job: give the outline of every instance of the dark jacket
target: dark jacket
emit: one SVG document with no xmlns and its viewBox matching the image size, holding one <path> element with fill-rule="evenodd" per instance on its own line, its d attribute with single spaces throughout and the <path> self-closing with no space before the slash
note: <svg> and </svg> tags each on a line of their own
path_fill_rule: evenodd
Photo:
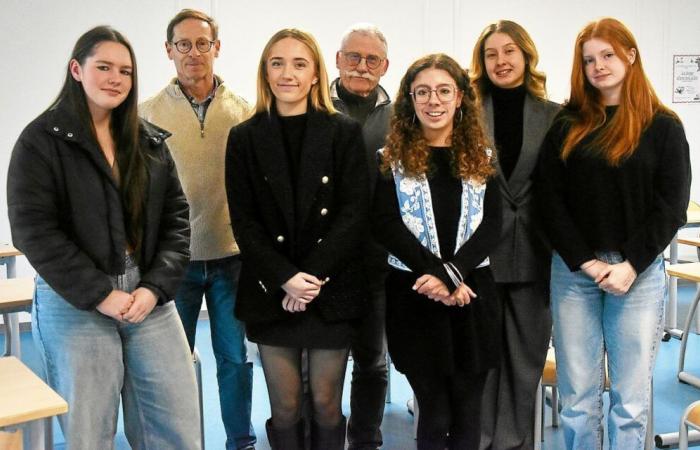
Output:
<svg viewBox="0 0 700 450">
<path fill-rule="evenodd" d="M 367 160 L 370 200 L 373 196 L 378 172 L 377 151 L 385 146 L 386 138 L 388 134 L 390 121 L 393 108 L 388 93 L 378 84 L 377 89 L 377 98 L 374 108 L 367 117 L 362 129 L 365 146 Z M 368 281 L 372 291 L 383 290 L 388 269 L 386 251 L 369 235 L 365 243 L 364 259 Z M 330 91 L 334 107 L 339 111 L 347 114 L 347 107 L 337 93 L 339 78 L 331 82 Z"/>
<path fill-rule="evenodd" d="M 360 127 L 356 122 L 341 114 L 332 115 L 310 109 L 301 154 L 297 186 L 293 190 L 279 119 L 276 113 L 259 113 L 231 130 L 228 141 L 226 159 L 226 182 L 228 201 L 234 235 L 241 250 L 242 266 L 236 305 L 236 316 L 247 322 L 275 321 L 289 316 L 280 306 L 284 293 L 281 286 L 300 270 L 327 281 L 310 307 L 318 308 L 324 319 L 330 322 L 358 317 L 363 312 L 366 296 L 360 245 L 366 232 L 368 195 L 367 188 L 367 173 Z"/>
<path fill-rule="evenodd" d="M 534 175 L 542 142 L 554 118 L 561 107 L 553 102 L 537 100 L 528 94 L 525 98 L 523 110 L 523 139 L 519 158 L 510 178 L 506 179 L 497 162 L 497 176 L 502 196 L 503 223 L 500 243 L 490 254 L 491 268 L 496 282 L 529 282 L 549 279 L 551 252 L 544 239 L 534 197 Z M 491 140 L 494 141 L 493 105 L 491 97 L 487 95 L 482 102 L 485 126 Z"/>
<path fill-rule="evenodd" d="M 24 253 L 36 271 L 58 294 L 79 309 L 94 309 L 113 289 L 108 275 L 124 274 L 126 247 L 125 221 L 120 193 L 107 161 L 89 130 L 83 127 L 72 111 L 60 107 L 43 113 L 25 128 L 14 147 L 8 172 L 8 210 L 14 245 Z M 157 295 L 160 304 L 173 299 L 189 256 L 188 206 L 178 180 L 176 170 L 164 140 L 170 134 L 142 120 L 140 129 L 142 148 L 146 154 L 149 175 L 145 205 L 142 249 L 137 257 L 141 273 L 140 286 L 147 287 Z"/>
<path fill-rule="evenodd" d="M 366 152 L 367 164 L 369 171 L 370 194 L 372 194 L 376 182 L 377 166 L 377 150 L 383 148 L 389 131 L 389 125 L 393 107 L 388 93 L 378 84 L 377 89 L 378 94 L 376 103 L 374 108 L 367 117 L 362 129 Z M 344 103 L 337 94 L 338 78 L 331 83 L 330 90 L 334 107 L 339 111 L 347 114 L 347 108 Z"/>
</svg>

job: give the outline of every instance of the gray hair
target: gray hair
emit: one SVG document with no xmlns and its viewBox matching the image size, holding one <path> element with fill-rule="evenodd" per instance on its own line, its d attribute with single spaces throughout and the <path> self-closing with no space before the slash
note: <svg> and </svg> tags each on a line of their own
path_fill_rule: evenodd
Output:
<svg viewBox="0 0 700 450">
<path fill-rule="evenodd" d="M 369 23 L 358 23 L 350 26 L 344 33 L 341 42 L 341 49 L 344 48 L 348 40 L 352 34 L 356 33 L 368 36 L 372 36 L 377 38 L 382 44 L 386 53 L 388 53 L 388 46 L 387 41 L 384 35 L 381 31 L 376 25 Z"/>
</svg>

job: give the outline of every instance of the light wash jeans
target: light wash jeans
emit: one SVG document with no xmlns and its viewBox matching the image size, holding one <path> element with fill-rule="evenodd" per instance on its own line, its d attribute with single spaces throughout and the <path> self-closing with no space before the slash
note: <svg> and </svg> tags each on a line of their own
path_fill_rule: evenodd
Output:
<svg viewBox="0 0 700 450">
<path fill-rule="evenodd" d="M 221 413 L 227 437 L 225 450 L 235 450 L 257 443 L 251 420 L 253 373 L 253 364 L 248 360 L 244 324 L 234 316 L 234 310 L 241 263 L 239 254 L 221 259 L 202 261 L 191 261 L 176 296 L 175 303 L 189 343 L 190 350 L 194 349 L 197 323 L 204 295 L 206 301 L 210 324 L 212 346 L 217 366 L 217 376 Z"/>
<path fill-rule="evenodd" d="M 662 329 L 664 300 L 667 292 L 663 258 L 659 256 L 635 281 L 626 295 L 617 296 L 601 291 L 595 282 L 581 271 L 571 272 L 556 252 L 552 258 L 551 277 L 551 292 L 558 384 L 562 406 L 561 421 L 564 432 L 566 448 L 570 450 L 602 450 L 603 430 L 604 353 L 607 351 L 610 383 L 610 407 L 608 413 L 608 431 L 611 450 L 643 450 L 651 395 L 650 385 Z M 617 263 L 623 260 L 619 252 L 599 253 L 598 258 L 609 263 Z"/>
<path fill-rule="evenodd" d="M 165 449 L 202 449 L 197 389 L 191 354 L 173 302 L 157 307 L 139 324 L 121 323 L 96 311 L 87 311 L 76 309 L 55 292 L 41 277 L 37 277 L 32 319 L 34 341 L 43 356 L 48 384 L 68 402 L 69 412 L 58 417 L 69 450 L 113 449 L 120 397 L 123 401 L 125 433 L 130 444 L 134 450 Z M 129 292 L 135 288 L 139 280 L 138 268 L 128 256 L 126 274 L 113 278 L 113 287 Z"/>
</svg>

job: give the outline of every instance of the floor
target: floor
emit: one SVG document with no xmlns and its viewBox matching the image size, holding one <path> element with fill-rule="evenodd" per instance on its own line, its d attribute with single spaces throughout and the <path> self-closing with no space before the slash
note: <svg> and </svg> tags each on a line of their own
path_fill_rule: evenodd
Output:
<svg viewBox="0 0 700 450">
<path fill-rule="evenodd" d="M 677 431 L 679 418 L 684 408 L 693 401 L 700 399 L 700 390 L 678 382 L 676 378 L 677 363 L 680 342 L 674 339 L 662 344 L 656 366 L 654 399 L 655 413 L 654 434 Z M 224 449 L 225 435 L 220 419 L 215 372 L 215 364 L 209 337 L 209 321 L 201 320 L 198 326 L 197 345 L 202 361 L 206 448 L 211 449 Z M 391 377 L 391 388 L 392 402 L 387 404 L 382 427 L 385 450 L 415 450 L 415 443 L 412 437 L 413 429 L 413 417 L 407 413 L 406 402 L 413 395 L 405 377 L 392 368 Z M 264 422 L 269 416 L 269 407 L 262 369 L 256 361 L 254 368 L 253 414 L 252 419 L 258 439 L 257 449 L 262 450 L 270 449 L 264 430 Z M 543 448 L 547 450 L 563 449 L 563 436 L 559 429 L 551 427 L 550 408 L 545 410 L 545 440 Z M 28 331 L 22 334 L 22 360 L 35 371 L 40 372 L 40 362 Z M 695 286 L 682 286 L 679 290 L 680 309 L 678 317 L 684 317 L 684 313 L 695 292 Z M 688 347 L 690 355 L 700 353 L 700 336 L 693 334 Z M 130 448 L 123 434 L 120 421 L 120 427 L 116 439 L 116 450 L 122 450 Z M 700 374 L 700 358 L 687 358 L 686 370 Z M 349 414 L 349 371 L 346 380 L 343 407 L 345 414 Z M 56 449 L 63 449 L 63 438 L 57 425 L 55 431 Z M 3 344 L 4 337 L 0 336 L 0 349 Z"/>
</svg>

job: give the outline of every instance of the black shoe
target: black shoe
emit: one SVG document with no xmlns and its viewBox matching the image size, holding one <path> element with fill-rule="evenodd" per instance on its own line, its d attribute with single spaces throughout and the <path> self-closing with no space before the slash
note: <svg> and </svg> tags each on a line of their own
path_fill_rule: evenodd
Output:
<svg viewBox="0 0 700 450">
<path fill-rule="evenodd" d="M 304 423 L 301 419 L 297 424 L 285 429 L 277 429 L 272 424 L 272 419 L 267 419 L 265 426 L 269 442 L 272 450 L 304 450 Z"/>
<path fill-rule="evenodd" d="M 342 416 L 340 423 L 331 428 L 322 427 L 313 421 L 311 427 L 311 450 L 343 450 L 345 445 L 346 425 L 346 418 Z"/>
</svg>

